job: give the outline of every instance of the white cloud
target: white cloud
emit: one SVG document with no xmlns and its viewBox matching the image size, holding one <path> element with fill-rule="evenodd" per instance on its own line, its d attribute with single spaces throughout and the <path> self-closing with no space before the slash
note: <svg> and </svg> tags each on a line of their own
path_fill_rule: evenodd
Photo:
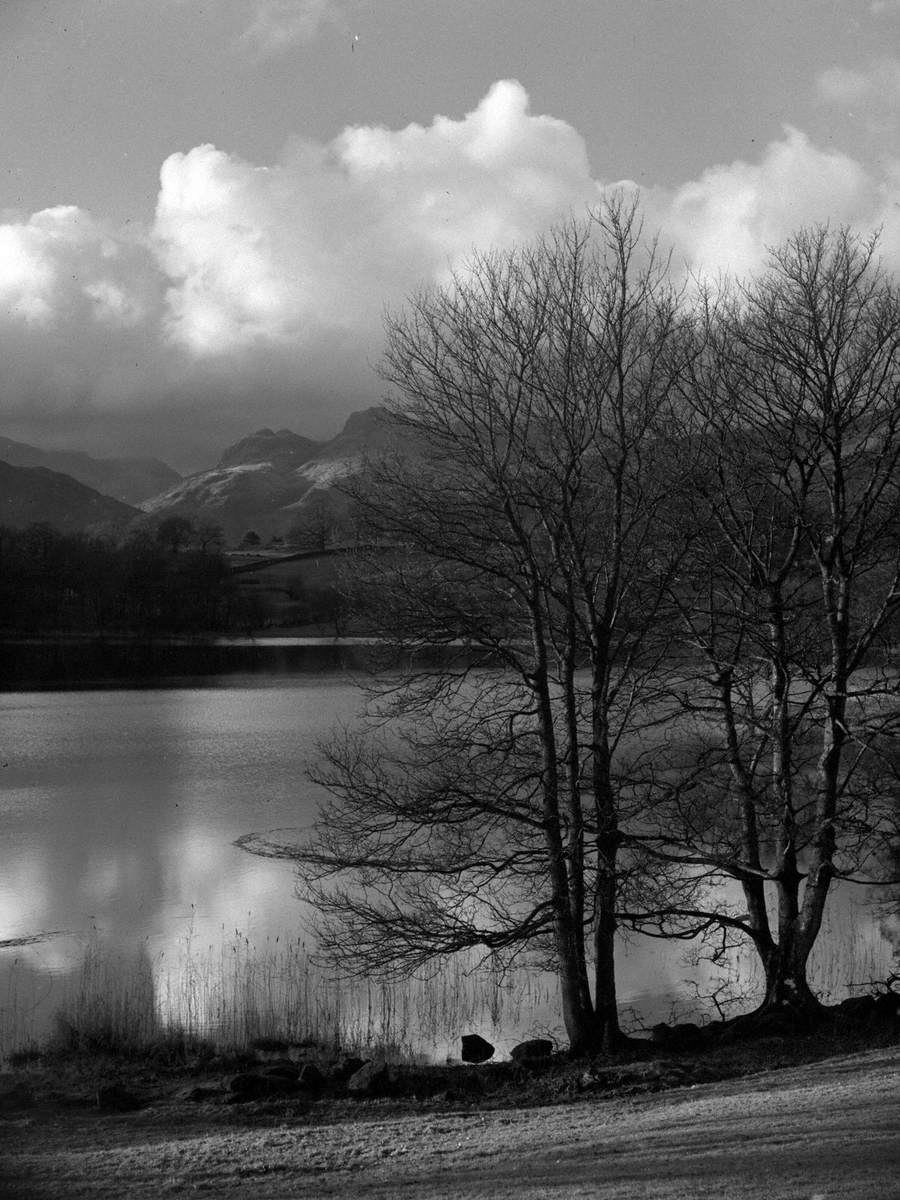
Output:
<svg viewBox="0 0 900 1200">
<path fill-rule="evenodd" d="M 167 297 L 170 336 L 199 356 L 229 353 L 263 341 L 308 343 L 324 329 L 378 331 L 384 301 L 398 302 L 420 282 L 442 279 L 478 245 L 504 245 L 530 238 L 555 221 L 599 198 L 598 186 L 591 178 L 583 139 L 566 123 L 529 112 L 527 94 L 518 82 L 496 83 L 477 107 L 459 121 L 437 116 L 429 126 L 411 125 L 399 131 L 368 127 L 348 128 L 327 147 L 297 141 L 273 168 L 254 167 L 209 145 L 170 157 L 163 166 L 155 229 L 161 264 L 172 282 Z"/>
<path fill-rule="evenodd" d="M 93 302 L 95 318 L 99 321 L 110 325 L 127 326 L 137 325 L 145 315 L 145 308 L 138 298 L 130 294 L 122 287 L 108 278 L 104 278 L 88 284 L 83 289 L 84 294 Z"/>
<path fill-rule="evenodd" d="M 778 243 L 801 225 L 817 222 L 869 224 L 875 217 L 880 200 L 875 184 L 858 161 L 838 152 L 819 149 L 800 131 L 787 126 L 781 139 L 766 146 L 758 163 L 739 161 L 708 169 L 697 180 L 686 183 L 661 202 L 655 197 L 652 202 L 660 224 L 693 269 L 714 275 L 726 271 L 740 276 L 763 266 L 767 248 Z"/>
<path fill-rule="evenodd" d="M 325 24 L 340 20 L 341 8 L 334 0 L 249 0 L 247 17 L 248 23 L 239 40 L 240 46 L 260 58 L 277 55 L 297 44 L 313 41 Z"/>
<path fill-rule="evenodd" d="M 254 168 L 207 145 L 171 157 L 163 164 L 155 230 L 161 265 L 168 278 L 175 282 L 167 294 L 169 328 L 175 339 L 199 354 L 239 347 L 260 337 L 286 337 L 292 330 L 292 283 L 277 252 L 282 223 L 272 217 L 270 183 L 278 177 L 264 168 Z"/>
<path fill-rule="evenodd" d="M 61 287 L 65 258 L 90 240 L 92 224 L 89 215 L 74 207 L 61 206 L 37 212 L 26 221 L 10 222 L 0 225 L 0 314 L 24 320 L 27 324 L 44 324 L 52 319 L 57 298 Z"/>
<path fill-rule="evenodd" d="M 440 283 L 476 249 L 525 242 L 568 214 L 582 215 L 610 186 L 593 174 L 581 134 L 563 120 L 531 112 L 525 89 L 515 81 L 500 81 L 467 114 L 394 129 L 353 125 L 325 144 L 297 138 L 272 164 L 254 164 L 208 144 L 169 156 L 162 165 L 154 228 L 131 234 L 77 208 L 58 207 L 0 224 L 0 408 L 8 434 L 42 443 L 41 429 L 59 429 L 67 412 L 76 431 L 90 418 L 109 435 L 115 421 L 129 447 L 174 455 L 192 438 L 204 466 L 227 440 L 260 425 L 288 426 L 319 436 L 334 430 L 345 413 L 381 398 L 371 366 L 382 349 L 381 313 L 422 284 Z M 884 228 L 883 247 L 887 263 L 900 268 L 900 162 L 883 155 L 877 172 L 789 127 L 754 158 L 716 165 L 674 189 L 645 192 L 646 229 L 661 228 L 676 256 L 698 271 L 745 274 L 763 265 L 767 248 L 812 220 Z"/>
<path fill-rule="evenodd" d="M 872 64 L 864 71 L 837 66 L 831 67 L 819 74 L 816 80 L 816 94 L 820 103 L 841 106 L 859 106 L 896 107 L 900 102 L 900 59 L 885 57 Z"/>
<path fill-rule="evenodd" d="M 148 270 L 153 273 L 148 250 L 132 239 L 103 227 L 87 212 L 74 206 L 57 206 L 36 212 L 29 219 L 0 223 L 0 320 L 19 320 L 31 326 L 50 325 L 88 305 L 96 319 L 117 324 L 132 324 L 141 318 L 146 306 L 132 288 L 145 286 Z M 136 270 L 135 255 L 144 258 L 143 270 Z M 117 272 L 122 278 L 114 279 L 111 272 Z"/>
</svg>

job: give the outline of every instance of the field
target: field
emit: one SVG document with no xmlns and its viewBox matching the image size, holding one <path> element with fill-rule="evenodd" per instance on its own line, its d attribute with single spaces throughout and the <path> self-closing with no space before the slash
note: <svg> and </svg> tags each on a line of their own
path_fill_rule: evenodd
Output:
<svg viewBox="0 0 900 1200">
<path fill-rule="evenodd" d="M 389 1101 L 359 1102 L 353 1108 L 305 1104 L 222 1107 L 165 1094 L 137 1112 L 109 1113 L 60 1095 L 4 1116 L 0 1181 L 9 1200 L 95 1200 L 207 1194 L 270 1200 L 292 1197 L 413 1197 L 417 1200 L 529 1200 L 550 1197 L 613 1200 L 695 1200 L 698 1196 L 746 1200 L 891 1200 L 900 1197 L 900 1099 L 896 1086 L 900 1049 L 895 1045 L 723 1081 L 586 1099 L 550 1106 L 482 1105 L 424 1101 L 399 1106 Z"/>
<path fill-rule="evenodd" d="M 339 598 L 342 572 L 346 566 L 346 555 L 326 551 L 301 553 L 294 557 L 234 552 L 228 556 L 240 596 L 251 605 L 256 617 L 256 633 L 269 629 L 284 633 L 321 633 L 327 636 L 336 636 L 345 631 L 341 626 Z"/>
<path fill-rule="evenodd" d="M 503 996 L 495 978 L 450 971 L 423 988 L 336 993 L 310 966 L 302 945 L 272 947 L 260 960 L 236 942 L 215 959 L 188 952 L 166 988 L 144 953 L 124 962 L 92 947 L 57 1013 L 55 1036 L 39 1048 L 27 1033 L 26 1015 L 10 1008 L 10 1039 L 32 1047 L 9 1055 L 11 1069 L 0 1075 L 0 1194 L 13 1200 L 137 1200 L 204 1193 L 267 1200 L 295 1197 L 409 1197 L 418 1200 L 536 1200 L 540 1197 L 687 1200 L 702 1196 L 746 1200 L 900 1200 L 899 1008 L 880 1004 L 878 1019 L 836 1013 L 818 1031 L 767 1030 L 763 1036 L 730 1038 L 711 1027 L 685 1044 L 635 1039 L 612 1058 L 570 1062 L 563 1053 L 541 1063 L 490 1062 L 481 1067 L 411 1061 L 410 1030 L 413 1017 L 437 1040 L 465 1029 L 503 999 L 490 1021 L 500 1025 L 548 999 L 521 987 Z M 390 1083 L 370 1097 L 353 1098 L 335 1073 L 324 1040 L 395 1063 Z M 300 1086 L 300 1063 L 321 1062 L 326 1082 L 317 1090 Z M 280 1078 L 286 1069 L 290 1084 L 250 1095 L 237 1081 Z M 295 1044 L 274 1046 L 267 1032 L 288 1034 Z"/>
</svg>

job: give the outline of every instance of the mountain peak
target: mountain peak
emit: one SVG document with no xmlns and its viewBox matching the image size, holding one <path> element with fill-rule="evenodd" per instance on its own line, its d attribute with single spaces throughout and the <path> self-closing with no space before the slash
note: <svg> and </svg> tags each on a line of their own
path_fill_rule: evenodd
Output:
<svg viewBox="0 0 900 1200">
<path fill-rule="evenodd" d="M 285 429 L 275 432 L 268 428 L 262 428 L 237 442 L 224 451 L 217 465 L 220 469 L 259 463 L 270 463 L 278 470 L 290 470 L 309 460 L 319 449 L 319 443 Z"/>
</svg>

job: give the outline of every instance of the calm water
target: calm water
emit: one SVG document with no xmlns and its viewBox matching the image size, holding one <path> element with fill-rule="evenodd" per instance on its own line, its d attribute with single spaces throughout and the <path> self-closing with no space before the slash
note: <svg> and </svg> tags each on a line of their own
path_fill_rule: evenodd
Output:
<svg viewBox="0 0 900 1200">
<path fill-rule="evenodd" d="M 23 971 L 37 1003 L 51 1003 L 55 986 L 78 962 L 92 937 L 113 948 L 145 947 L 152 963 L 176 963 L 186 943 L 212 950 L 239 937 L 250 947 L 298 935 L 302 906 L 293 898 L 291 865 L 255 858 L 233 847 L 234 838 L 252 830 L 309 826 L 319 797 L 303 773 L 318 743 L 336 723 L 353 721 L 362 709 L 362 692 L 341 674 L 286 678 L 262 687 L 258 679 L 224 678 L 217 687 L 66 692 L 10 693 L 0 696 L 0 939 L 58 930 L 63 933 L 33 946 L 0 951 L 0 1004 L 8 991 L 10 966 L 16 960 L 18 1004 L 22 1003 Z M 644 941 L 623 953 L 621 983 L 622 1001 L 638 1003 L 649 1020 L 667 1015 L 671 994 L 684 993 L 684 946 Z M 860 955 L 854 978 L 871 978 L 891 956 L 865 913 L 845 907 L 836 918 L 838 940 L 852 940 Z M 825 946 L 821 959 L 827 971 L 830 952 Z"/>
</svg>

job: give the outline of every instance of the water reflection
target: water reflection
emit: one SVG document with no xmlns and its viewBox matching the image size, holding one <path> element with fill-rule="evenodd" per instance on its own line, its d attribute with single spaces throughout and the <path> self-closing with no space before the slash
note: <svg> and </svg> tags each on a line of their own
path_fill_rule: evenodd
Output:
<svg viewBox="0 0 900 1200">
<path fill-rule="evenodd" d="M 201 923 L 235 920 L 284 868 L 248 857 L 230 844 L 251 826 L 304 825 L 311 818 L 317 797 L 304 778 L 304 765 L 335 720 L 350 716 L 359 696 L 348 684 L 327 677 L 286 688 L 58 693 L 4 696 L 2 700 L 4 754 L 2 812 L 5 829 L 3 879 L 9 882 L 3 919 L 9 936 L 62 925 L 80 932 L 94 925 L 111 937 L 155 935 L 190 913 Z"/>
<path fill-rule="evenodd" d="M 252 857 L 232 846 L 235 838 L 251 830 L 306 826 L 312 818 L 320 795 L 303 774 L 318 742 L 337 722 L 350 723 L 361 709 L 362 693 L 344 675 L 320 675 L 281 680 L 273 687 L 241 679 L 222 680 L 218 687 L 6 694 L 1 696 L 0 799 L 0 937 L 11 938 L 48 930 L 65 930 L 67 935 L 0 954 L 0 1004 L 15 988 L 18 1008 L 50 1010 L 64 975 L 75 968 L 92 938 L 126 957 L 143 952 L 153 964 L 185 970 L 185 946 L 216 958 L 236 939 L 242 947 L 295 944 L 301 915 L 289 864 Z M 646 1020 L 668 1017 L 672 996 L 685 991 L 684 946 L 645 941 L 625 950 L 620 968 L 623 1003 L 640 1003 Z M 868 957 L 855 968 L 854 981 L 874 977 L 891 955 L 868 918 L 843 907 L 836 916 L 836 934 L 852 929 L 854 942 Z M 527 1013 L 526 1029 L 555 1021 L 549 997 L 543 1011 Z M 828 942 L 818 951 L 827 968 Z"/>
</svg>

